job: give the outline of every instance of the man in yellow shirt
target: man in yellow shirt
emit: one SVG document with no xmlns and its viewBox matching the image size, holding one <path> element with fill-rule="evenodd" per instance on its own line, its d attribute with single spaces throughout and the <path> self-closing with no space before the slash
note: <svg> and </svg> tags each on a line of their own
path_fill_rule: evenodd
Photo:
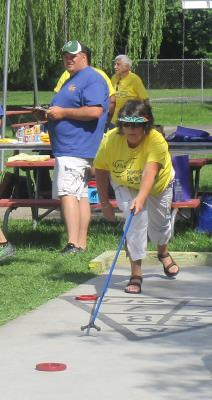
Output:
<svg viewBox="0 0 212 400">
<path fill-rule="evenodd" d="M 115 108 L 116 103 L 115 90 L 110 79 L 106 73 L 101 69 L 93 67 L 92 68 L 100 74 L 105 80 L 108 86 L 109 94 L 109 110 L 108 123 L 110 122 L 113 116 Z M 66 81 L 70 78 L 70 74 L 68 71 L 64 71 L 64 72 L 60 77 L 55 88 L 54 87 L 54 92 L 58 93 L 61 88 Z M 88 48 L 87 47 L 89 59 L 88 60 L 89 65 L 90 65 L 91 59 L 91 50 Z"/>
<path fill-rule="evenodd" d="M 116 95 L 116 105 L 112 120 L 112 123 L 116 125 L 119 111 L 124 105 L 127 100 L 137 99 L 142 100 L 148 102 L 148 95 L 142 81 L 139 76 L 132 72 L 130 70 L 132 66 L 132 60 L 126 55 L 118 55 L 115 59 L 115 66 L 114 64 L 115 73 L 111 79 L 113 86 L 116 92 L 115 97 Z"/>
</svg>

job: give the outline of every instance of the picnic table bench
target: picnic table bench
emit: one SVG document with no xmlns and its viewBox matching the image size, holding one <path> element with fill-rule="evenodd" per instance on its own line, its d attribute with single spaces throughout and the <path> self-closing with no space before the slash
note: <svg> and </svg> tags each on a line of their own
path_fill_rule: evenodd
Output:
<svg viewBox="0 0 212 400">
<path fill-rule="evenodd" d="M 61 203 L 60 200 L 52 199 L 14 199 L 11 198 L 7 199 L 0 199 L 0 207 L 4 207 L 7 208 L 4 214 L 3 221 L 3 232 L 7 235 L 8 227 L 9 217 L 12 211 L 20 207 L 27 207 L 32 209 L 33 227 L 37 226 L 37 222 L 41 220 L 51 212 L 56 209 L 60 208 Z M 192 200 L 181 202 L 172 202 L 171 224 L 172 228 L 172 236 L 174 236 L 174 229 L 177 213 L 183 209 L 197 210 L 200 204 L 200 199 L 190 199 Z M 36 219 L 34 219 L 33 209 L 47 209 L 46 211 L 39 215 L 37 212 Z M 101 210 L 101 203 L 96 203 L 94 204 L 90 204 L 91 210 Z M 117 204 L 116 200 L 110 200 L 110 202 L 114 208 L 117 208 Z"/>
<path fill-rule="evenodd" d="M 12 211 L 20 207 L 31 208 L 32 210 L 33 227 L 35 227 L 38 222 L 54 210 L 58 209 L 61 205 L 61 201 L 56 199 L 16 199 L 11 198 L 7 199 L 0 199 L 0 207 L 4 207 L 7 208 L 4 214 L 3 221 L 3 231 L 6 235 L 8 230 L 9 217 Z M 34 219 L 34 215 L 33 213 L 34 209 L 48 209 L 40 215 L 38 214 L 36 215 L 36 219 Z M 90 204 L 91 210 L 101 210 L 101 206 L 100 202 L 95 204 Z M 111 200 L 110 202 L 115 209 L 117 205 L 116 200 Z"/>
<path fill-rule="evenodd" d="M 4 215 L 3 222 L 3 230 L 6 235 L 8 228 L 9 216 L 13 210 L 22 207 L 26 207 L 31 208 L 32 212 L 33 227 L 35 227 L 37 223 L 51 212 L 56 209 L 60 208 L 60 200 L 57 200 L 49 198 L 45 199 L 39 198 L 39 194 L 37 189 L 34 199 L 31 194 L 30 198 L 26 199 L 11 198 L 7 199 L 0 199 L 0 207 L 4 207 L 7 208 Z M 195 218 L 198 208 L 200 205 L 200 199 L 196 197 L 191 199 L 187 201 L 179 202 L 172 202 L 171 224 L 172 228 L 172 236 L 174 236 L 174 230 L 175 222 L 178 212 L 184 217 L 188 219 L 187 215 L 183 214 L 182 210 L 190 210 L 192 214 L 191 222 L 194 224 Z M 25 170 L 27 178 L 29 181 L 30 170 L 41 168 L 48 168 L 52 169 L 55 165 L 55 161 L 52 157 L 50 160 L 44 161 L 35 162 L 31 161 L 19 161 L 7 162 L 5 165 L 12 168 L 21 168 Z M 204 159 L 190 159 L 190 166 L 197 169 L 197 172 L 204 165 L 208 162 Z M 94 204 L 90 204 L 92 210 L 101 210 L 101 203 L 96 203 Z M 197 188 L 199 188 L 199 180 L 197 184 L 195 180 L 194 184 L 196 189 L 195 192 L 196 196 L 198 193 Z M 112 207 L 117 207 L 116 200 L 111 200 Z M 39 209 L 46 209 L 46 211 L 39 215 Z M 211 161 L 209 158 L 209 164 Z"/>
</svg>

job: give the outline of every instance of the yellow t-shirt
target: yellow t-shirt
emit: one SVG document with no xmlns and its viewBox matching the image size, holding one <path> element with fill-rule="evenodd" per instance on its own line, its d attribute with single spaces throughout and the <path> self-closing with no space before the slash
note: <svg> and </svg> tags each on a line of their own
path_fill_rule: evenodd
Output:
<svg viewBox="0 0 212 400">
<path fill-rule="evenodd" d="M 109 94 L 109 96 L 115 95 L 115 90 L 112 84 L 110 79 L 104 71 L 100 69 L 92 67 L 92 68 L 100 74 L 105 80 L 108 86 Z M 70 73 L 66 70 L 61 76 L 58 81 L 56 87 L 54 88 L 54 92 L 58 93 L 61 88 L 66 81 L 66 80 L 70 78 Z"/>
<path fill-rule="evenodd" d="M 123 106 L 127 100 L 137 99 L 142 100 L 148 99 L 148 95 L 142 81 L 138 75 L 129 71 L 129 74 L 125 77 L 121 79 L 120 79 L 115 75 L 112 76 L 111 81 L 115 90 L 116 90 L 116 105 L 114 115 L 113 113 L 112 123 L 116 124 L 119 111 Z"/>
<path fill-rule="evenodd" d="M 134 189 L 139 191 L 142 174 L 146 164 L 149 162 L 156 162 L 162 165 L 156 177 L 154 184 L 150 193 L 153 195 L 157 195 L 161 193 L 165 190 L 171 179 L 173 170 L 167 142 L 159 132 L 153 129 L 147 134 L 142 142 L 135 148 L 130 148 L 127 143 L 126 137 L 118 133 L 120 128 L 114 128 L 105 135 L 101 143 L 94 162 L 94 166 L 95 168 L 109 171 L 112 179 L 116 184 Z"/>
</svg>

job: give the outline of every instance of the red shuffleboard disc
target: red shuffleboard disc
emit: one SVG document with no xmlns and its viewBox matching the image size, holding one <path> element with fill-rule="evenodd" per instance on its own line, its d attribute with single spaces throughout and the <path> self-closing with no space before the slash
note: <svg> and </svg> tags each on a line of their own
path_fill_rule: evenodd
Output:
<svg viewBox="0 0 212 400">
<path fill-rule="evenodd" d="M 98 299 L 98 296 L 95 294 L 91 295 L 79 295 L 75 296 L 75 300 L 88 301 L 94 301 Z"/>
<path fill-rule="evenodd" d="M 36 365 L 36 370 L 43 371 L 51 372 L 58 371 L 62 371 L 66 369 L 67 368 L 66 364 L 62 363 L 48 362 L 44 362 Z"/>
</svg>

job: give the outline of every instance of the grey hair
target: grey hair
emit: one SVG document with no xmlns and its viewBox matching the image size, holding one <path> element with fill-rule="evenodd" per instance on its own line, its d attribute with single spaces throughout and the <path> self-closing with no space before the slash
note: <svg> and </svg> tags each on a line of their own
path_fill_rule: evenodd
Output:
<svg viewBox="0 0 212 400">
<path fill-rule="evenodd" d="M 132 66 L 132 61 L 128 56 L 124 54 L 122 54 L 118 55 L 115 59 L 115 61 L 121 60 L 124 64 L 129 65 L 129 68 L 133 67 Z"/>
</svg>

